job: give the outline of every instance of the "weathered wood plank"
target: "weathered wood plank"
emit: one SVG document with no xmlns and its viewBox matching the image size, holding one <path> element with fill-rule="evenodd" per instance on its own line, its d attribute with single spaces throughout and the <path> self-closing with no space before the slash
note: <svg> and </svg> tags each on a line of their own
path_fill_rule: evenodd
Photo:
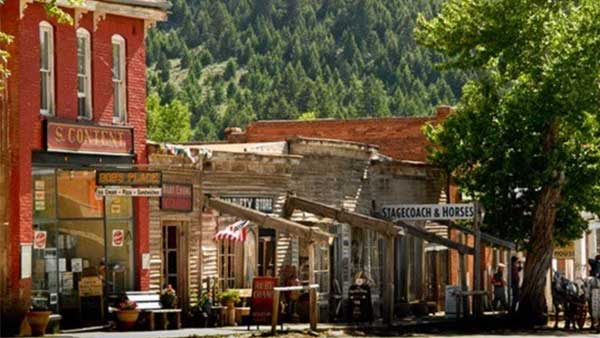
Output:
<svg viewBox="0 0 600 338">
<path fill-rule="evenodd" d="M 251 221 L 261 226 L 286 232 L 293 235 L 311 240 L 320 241 L 327 241 L 333 236 L 316 227 L 308 227 L 295 222 L 267 214 L 216 198 L 215 197 L 207 196 L 206 201 L 207 207 L 220 211 L 227 214 Z"/>
</svg>

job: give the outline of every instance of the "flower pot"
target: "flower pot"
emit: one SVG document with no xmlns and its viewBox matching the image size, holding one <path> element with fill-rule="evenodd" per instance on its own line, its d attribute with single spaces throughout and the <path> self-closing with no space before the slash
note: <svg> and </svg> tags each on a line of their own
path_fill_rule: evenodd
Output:
<svg viewBox="0 0 600 338">
<path fill-rule="evenodd" d="M 128 330 L 132 328 L 135 324 L 139 316 L 140 311 L 136 309 L 132 310 L 120 310 L 116 311 L 116 316 L 119 322 L 119 328 L 122 330 Z"/>
<path fill-rule="evenodd" d="M 27 313 L 27 320 L 31 328 L 32 336 L 44 336 L 49 320 L 49 316 L 51 315 L 51 311 L 31 311 Z"/>
<path fill-rule="evenodd" d="M 236 301 L 232 300 L 226 299 L 228 300 L 225 300 L 221 303 L 229 309 L 234 309 L 235 307 L 235 302 Z"/>
</svg>

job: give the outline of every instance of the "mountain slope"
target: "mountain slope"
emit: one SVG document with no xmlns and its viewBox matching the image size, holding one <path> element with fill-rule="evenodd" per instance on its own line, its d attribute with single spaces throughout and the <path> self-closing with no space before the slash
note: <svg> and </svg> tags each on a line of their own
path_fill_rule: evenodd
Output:
<svg viewBox="0 0 600 338">
<path fill-rule="evenodd" d="M 418 12 L 429 17 L 438 12 L 442 0 L 174 0 L 169 22 L 161 24 L 148 37 L 149 90 L 158 92 L 164 104 L 177 98 L 187 104 L 192 114 L 193 140 L 209 140 L 219 138 L 227 126 L 242 126 L 257 119 L 349 118 L 371 116 L 410 115 L 426 115 L 431 113 L 434 106 L 444 103 L 454 104 L 466 79 L 464 74 L 437 71 L 433 66 L 440 58 L 414 43 L 413 30 Z"/>
</svg>

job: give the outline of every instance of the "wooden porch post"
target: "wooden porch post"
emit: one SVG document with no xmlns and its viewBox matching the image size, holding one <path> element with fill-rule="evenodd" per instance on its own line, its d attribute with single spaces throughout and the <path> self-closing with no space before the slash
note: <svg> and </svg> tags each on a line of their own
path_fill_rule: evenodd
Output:
<svg viewBox="0 0 600 338">
<path fill-rule="evenodd" d="M 475 202 L 474 205 L 475 212 L 474 219 L 474 242 L 475 247 L 474 260 L 474 281 L 473 290 L 478 291 L 482 290 L 481 265 L 481 235 L 480 226 L 481 220 L 480 207 L 479 202 Z M 477 295 L 473 295 L 473 311 L 475 316 L 478 316 L 483 313 L 482 308 L 482 298 Z"/>
<path fill-rule="evenodd" d="M 309 293 L 309 316 L 310 328 L 312 331 L 316 331 L 317 324 L 318 318 L 318 296 L 317 289 L 310 288 Z M 316 284 L 315 275 L 315 241 L 310 241 L 308 245 L 309 273 L 309 284 Z"/>
<path fill-rule="evenodd" d="M 387 235 L 385 243 L 385 256 L 384 260 L 385 286 L 383 303 L 384 309 L 384 322 L 392 326 L 394 317 L 394 275 L 395 271 L 394 256 L 394 242 L 395 237 Z"/>
</svg>

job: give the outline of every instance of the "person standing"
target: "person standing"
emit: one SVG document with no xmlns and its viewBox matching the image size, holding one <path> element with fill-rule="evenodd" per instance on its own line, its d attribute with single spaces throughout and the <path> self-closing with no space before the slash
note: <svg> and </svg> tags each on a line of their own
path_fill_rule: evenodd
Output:
<svg viewBox="0 0 600 338">
<path fill-rule="evenodd" d="M 505 265 L 501 263 L 498 266 L 497 271 L 492 278 L 492 284 L 494 288 L 494 297 L 492 302 L 492 306 L 494 310 L 498 310 L 498 302 L 502 306 L 504 310 L 509 310 L 506 298 L 506 282 L 504 278 L 504 273 Z"/>
<path fill-rule="evenodd" d="M 521 261 L 516 256 L 512 256 L 511 261 L 511 287 L 512 297 L 511 312 L 516 312 L 518 305 L 520 297 L 520 273 L 523 269 Z"/>
</svg>

